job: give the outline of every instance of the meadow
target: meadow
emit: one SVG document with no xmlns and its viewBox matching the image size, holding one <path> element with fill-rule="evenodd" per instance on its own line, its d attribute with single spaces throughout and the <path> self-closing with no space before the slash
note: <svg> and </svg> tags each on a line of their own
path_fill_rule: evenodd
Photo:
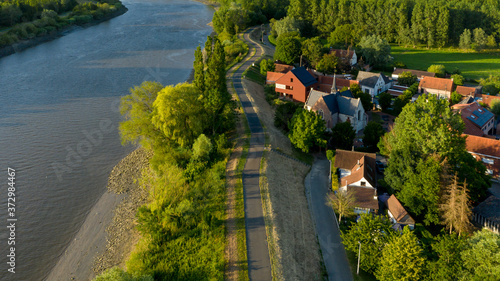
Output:
<svg viewBox="0 0 500 281">
<path fill-rule="evenodd" d="M 468 52 L 453 48 L 437 49 L 416 48 L 391 45 L 391 53 L 395 61 L 402 61 L 409 69 L 426 70 L 431 64 L 443 64 L 448 72 L 453 72 L 457 67 L 465 78 L 474 79 L 485 78 L 491 75 L 500 75 L 500 51 L 486 51 L 479 53 L 472 51 Z"/>
</svg>

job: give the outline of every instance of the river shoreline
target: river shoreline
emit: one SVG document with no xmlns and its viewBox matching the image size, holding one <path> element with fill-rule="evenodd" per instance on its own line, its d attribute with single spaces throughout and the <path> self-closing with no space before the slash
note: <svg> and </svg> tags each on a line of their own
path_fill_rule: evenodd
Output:
<svg viewBox="0 0 500 281">
<path fill-rule="evenodd" d="M 23 40 L 14 44 L 0 48 L 0 58 L 8 56 L 15 53 L 21 52 L 27 49 L 41 44 L 61 37 L 73 31 L 78 30 L 99 24 L 106 21 L 119 16 L 127 12 L 128 10 L 124 5 L 122 7 L 111 13 L 105 15 L 99 19 L 95 19 L 88 23 L 81 25 L 72 25 L 68 26 L 56 31 L 54 31 L 43 36 L 37 37 L 27 40 Z"/>
</svg>

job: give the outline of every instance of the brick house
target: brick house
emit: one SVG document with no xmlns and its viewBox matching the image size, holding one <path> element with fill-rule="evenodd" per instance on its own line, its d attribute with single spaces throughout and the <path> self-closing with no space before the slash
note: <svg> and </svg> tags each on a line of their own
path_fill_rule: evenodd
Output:
<svg viewBox="0 0 500 281">
<path fill-rule="evenodd" d="M 331 94 L 315 90 L 311 90 L 304 107 L 308 110 L 316 112 L 325 120 L 327 129 L 332 129 L 338 122 L 350 122 L 351 125 L 356 132 L 356 133 L 364 129 L 368 121 L 368 116 L 365 112 L 360 99 L 358 98 L 354 98 L 349 90 L 342 92 L 331 93 Z"/>
<path fill-rule="evenodd" d="M 340 170 L 340 178 L 339 185 L 341 190 L 352 190 L 355 197 L 355 213 L 360 213 L 377 212 L 379 208 L 376 186 L 376 182 L 375 163 L 376 155 L 372 153 L 366 153 L 337 149 L 336 152 L 334 167 Z"/>
<path fill-rule="evenodd" d="M 491 135 L 493 134 L 494 125 L 495 121 L 494 118 L 494 114 L 482 107 L 476 102 L 468 104 L 457 104 L 451 107 L 454 110 L 460 113 L 465 125 L 464 133 L 466 134 L 478 136 Z"/>
<path fill-rule="evenodd" d="M 358 82 L 362 91 L 369 94 L 373 97 L 379 94 L 388 90 L 392 85 L 392 81 L 388 80 L 390 79 L 382 73 L 376 73 L 361 71 L 359 71 L 356 79 Z"/>
<path fill-rule="evenodd" d="M 435 77 L 435 73 L 424 71 L 408 69 L 398 68 L 394 68 L 394 70 L 391 77 L 392 77 L 393 80 L 397 80 L 402 72 L 411 72 L 413 76 L 414 75 L 417 76 L 417 80 L 419 81 L 425 77 L 425 76 L 430 77 Z"/>
<path fill-rule="evenodd" d="M 439 98 L 443 98 L 450 99 L 454 86 L 452 79 L 446 79 L 442 78 L 430 77 L 425 76 L 422 80 L 420 80 L 418 89 L 419 93 L 427 93 L 435 95 Z"/>
<path fill-rule="evenodd" d="M 284 97 L 290 98 L 294 101 L 305 103 L 310 90 L 318 85 L 318 81 L 303 67 L 299 67 L 292 70 L 288 72 L 279 78 L 275 82 L 275 91 Z"/>
<path fill-rule="evenodd" d="M 476 160 L 483 162 L 483 163 L 487 169 L 487 174 L 492 176 L 493 180 L 500 181 L 500 140 L 499 140 L 471 135 L 466 135 L 466 150 L 473 155 Z"/>
<path fill-rule="evenodd" d="M 457 86 L 455 91 L 464 97 L 466 97 L 470 96 L 474 98 L 479 96 L 480 94 L 480 92 L 478 88 L 473 87 L 461 86 Z"/>
</svg>

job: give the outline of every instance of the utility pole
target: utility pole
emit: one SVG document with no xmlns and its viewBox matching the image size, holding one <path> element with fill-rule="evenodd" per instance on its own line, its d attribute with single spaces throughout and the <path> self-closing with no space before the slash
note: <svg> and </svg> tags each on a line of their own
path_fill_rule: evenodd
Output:
<svg viewBox="0 0 500 281">
<path fill-rule="evenodd" d="M 261 42 L 264 43 L 264 28 L 262 23 L 261 26 Z"/>
<path fill-rule="evenodd" d="M 357 270 L 357 275 L 359 275 L 360 258 L 361 249 L 361 245 L 360 241 L 358 241 L 359 245 L 358 259 Z"/>
</svg>

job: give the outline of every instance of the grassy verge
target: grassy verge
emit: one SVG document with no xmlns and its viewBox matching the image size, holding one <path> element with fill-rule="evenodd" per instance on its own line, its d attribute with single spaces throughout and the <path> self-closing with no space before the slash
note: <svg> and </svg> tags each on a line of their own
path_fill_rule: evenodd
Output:
<svg viewBox="0 0 500 281">
<path fill-rule="evenodd" d="M 274 36 L 270 35 L 268 37 L 269 42 L 274 46 L 276 46 L 276 38 Z"/>
<path fill-rule="evenodd" d="M 413 48 L 393 45 L 391 48 L 391 54 L 396 61 L 401 61 L 406 64 L 408 68 L 412 69 L 425 70 L 432 64 L 442 64 L 446 67 L 447 71 L 452 72 L 455 68 L 459 69 L 464 77 L 471 79 L 478 79 L 484 77 L 488 77 L 490 74 L 495 75 L 500 75 L 500 54 L 497 50 L 493 51 L 477 53 L 478 52 L 469 52 L 454 48 L 440 49 Z"/>
<path fill-rule="evenodd" d="M 259 64 L 255 64 L 247 69 L 243 74 L 244 77 L 261 85 L 265 84 L 266 78 L 265 76 L 260 73 L 260 71 Z"/>
</svg>

